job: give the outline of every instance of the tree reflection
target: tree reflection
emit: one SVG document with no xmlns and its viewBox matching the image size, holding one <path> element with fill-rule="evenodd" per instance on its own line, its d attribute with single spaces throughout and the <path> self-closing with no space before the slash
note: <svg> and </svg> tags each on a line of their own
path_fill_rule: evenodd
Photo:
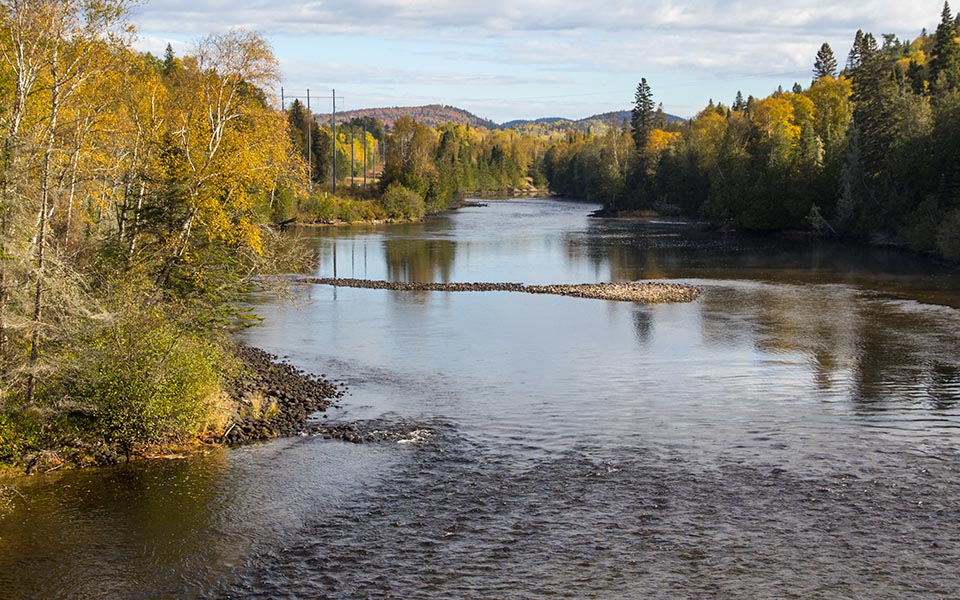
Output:
<svg viewBox="0 0 960 600">
<path fill-rule="evenodd" d="M 843 397 L 866 411 L 879 411 L 910 406 L 938 410 L 956 407 L 960 402 L 960 357 L 955 353 L 960 344 L 960 315 L 950 309 L 875 296 L 866 296 L 851 287 L 828 285 L 777 285 L 744 283 L 738 286 L 710 288 L 701 298 L 703 340 L 706 345 L 722 347 L 754 347 L 761 359 L 808 365 L 816 388 L 827 397 Z"/>
<path fill-rule="evenodd" d="M 392 281 L 428 283 L 447 282 L 451 281 L 451 275 L 456 254 L 456 243 L 450 240 L 408 237 L 391 237 L 383 240 L 383 247 L 388 279 Z"/>
</svg>

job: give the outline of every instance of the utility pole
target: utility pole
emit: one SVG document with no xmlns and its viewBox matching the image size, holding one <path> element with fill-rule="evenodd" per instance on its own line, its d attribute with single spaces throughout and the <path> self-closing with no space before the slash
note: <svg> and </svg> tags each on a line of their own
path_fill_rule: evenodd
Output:
<svg viewBox="0 0 960 600">
<path fill-rule="evenodd" d="M 336 114 L 336 99 L 335 88 L 332 91 L 332 102 L 333 109 L 332 116 L 333 120 L 332 124 L 333 132 L 333 177 L 332 190 L 334 195 L 336 194 L 337 180 L 337 141 Z"/>
<path fill-rule="evenodd" d="M 351 122 L 350 128 L 351 150 L 351 160 L 350 183 L 350 187 L 353 191 L 355 180 L 355 154 L 354 131 L 355 128 L 353 123 Z"/>
<path fill-rule="evenodd" d="M 307 132 L 308 166 L 308 186 L 313 184 L 312 183 L 312 119 L 310 91 L 308 87 L 307 91 Z"/>
<path fill-rule="evenodd" d="M 366 122 L 364 122 L 363 127 L 363 192 L 366 193 L 367 187 L 367 139 Z"/>
<path fill-rule="evenodd" d="M 309 89 L 306 89 L 306 98 L 294 95 L 289 97 L 293 100 L 306 100 L 307 116 L 307 134 L 308 184 L 312 184 L 313 180 L 312 131 L 314 122 L 314 118 L 312 114 L 312 100 L 327 99 L 333 99 L 333 132 L 334 136 L 333 147 L 333 171 L 334 175 L 333 192 L 336 193 L 336 160 L 337 150 L 336 127 L 336 95 L 334 89 L 332 96 L 320 96 L 312 95 Z M 285 90 L 281 86 L 281 103 L 285 109 L 286 97 Z"/>
</svg>

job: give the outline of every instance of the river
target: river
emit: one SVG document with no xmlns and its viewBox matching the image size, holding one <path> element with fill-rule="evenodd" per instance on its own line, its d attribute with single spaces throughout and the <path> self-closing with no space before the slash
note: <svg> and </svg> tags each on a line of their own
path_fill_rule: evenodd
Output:
<svg viewBox="0 0 960 600">
<path fill-rule="evenodd" d="M 406 431 L 402 443 L 353 444 L 304 436 L 172 461 L 142 461 L 111 468 L 20 480 L 12 512 L 0 522 L 0 596 L 7 598 L 871 598 L 960 598 L 960 272 L 902 252 L 823 240 L 705 232 L 684 223 L 588 219 L 595 206 L 565 200 L 497 200 L 414 224 L 301 230 L 300 234 L 321 253 L 317 275 L 427 282 L 514 282 L 540 284 L 656 279 L 700 285 L 704 294 L 692 304 L 652 305 L 508 293 L 405 292 L 313 286 L 298 288 L 294 304 L 262 298 L 255 302 L 265 322 L 242 337 L 308 370 L 348 384 L 350 393 L 327 420 L 354 421 Z"/>
</svg>

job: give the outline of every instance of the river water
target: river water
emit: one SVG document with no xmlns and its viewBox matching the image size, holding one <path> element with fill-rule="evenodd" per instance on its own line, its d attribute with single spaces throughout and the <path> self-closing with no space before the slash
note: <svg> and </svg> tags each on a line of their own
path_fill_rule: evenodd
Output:
<svg viewBox="0 0 960 600">
<path fill-rule="evenodd" d="M 305 436 L 175 461 L 144 461 L 116 468 L 50 475 L 18 482 L 13 509 L 0 523 L 0 597 L 18 598 L 960 598 L 960 278 L 958 271 L 894 251 L 805 238 L 787 239 L 704 232 L 684 223 L 590 220 L 591 204 L 540 199 L 498 201 L 409 225 L 318 229 L 301 232 L 320 253 L 319 275 L 424 282 L 477 281 L 537 284 L 656 279 L 702 286 L 703 296 L 691 304 L 649 306 L 584 299 L 506 293 L 403 292 L 311 286 L 298 289 L 296 305 L 261 299 L 257 305 L 266 322 L 242 337 L 304 368 L 350 384 L 350 393 L 328 419 L 403 430 L 402 443 L 353 444 Z"/>
</svg>

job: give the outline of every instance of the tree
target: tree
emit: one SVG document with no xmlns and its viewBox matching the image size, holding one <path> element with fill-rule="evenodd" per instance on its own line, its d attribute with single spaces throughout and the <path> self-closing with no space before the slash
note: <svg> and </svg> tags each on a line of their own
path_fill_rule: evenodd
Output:
<svg viewBox="0 0 960 600">
<path fill-rule="evenodd" d="M 818 80 L 826 76 L 836 77 L 838 66 L 837 61 L 829 44 L 825 42 L 822 45 L 816 56 L 813 72 L 814 72 L 814 81 Z"/>
<path fill-rule="evenodd" d="M 864 43 L 864 34 L 862 29 L 858 29 L 855 35 L 854 41 L 849 52 L 846 67 L 846 71 L 849 72 L 855 71 L 861 65 L 861 54 Z"/>
<path fill-rule="evenodd" d="M 642 154 L 647 144 L 648 137 L 654 126 L 655 112 L 655 107 L 650 86 L 645 78 L 642 78 L 636 89 L 634 106 L 631 116 L 631 131 L 637 151 Z"/>
<path fill-rule="evenodd" d="M 741 112 L 746 110 L 747 106 L 746 102 L 743 97 L 742 93 L 738 89 L 732 108 L 733 111 Z"/>
<path fill-rule="evenodd" d="M 165 50 L 163 64 L 163 70 L 164 74 L 169 76 L 174 72 L 178 65 L 172 45 L 168 43 Z"/>
<path fill-rule="evenodd" d="M 952 16 L 949 4 L 945 1 L 941 17 L 941 21 L 934 36 L 933 58 L 930 62 L 930 79 L 935 91 L 941 93 L 960 87 L 960 45 L 957 41 L 960 28 Z"/>
<path fill-rule="evenodd" d="M 66 120 L 84 113 L 92 119 L 96 113 L 87 109 L 99 100 L 94 92 L 101 78 L 108 74 L 123 43 L 124 21 L 128 8 L 127 0 L 19 0 L 0 4 L 0 64 L 13 84 L 12 109 L 4 114 L 4 197 L 0 202 L 3 265 L 0 265 L 0 348 L 5 347 L 7 303 L 11 285 L 19 276 L 21 288 L 27 283 L 31 290 L 31 303 L 28 370 L 24 395 L 27 405 L 33 401 L 44 331 L 50 331 L 45 322 L 52 256 L 51 227 L 56 211 L 75 176 L 77 163 L 63 158 L 77 156 L 75 144 L 81 136 L 69 136 Z M 23 270 L 18 274 L 10 271 L 12 243 L 9 230 L 18 219 L 28 239 L 16 249 Z"/>
</svg>

